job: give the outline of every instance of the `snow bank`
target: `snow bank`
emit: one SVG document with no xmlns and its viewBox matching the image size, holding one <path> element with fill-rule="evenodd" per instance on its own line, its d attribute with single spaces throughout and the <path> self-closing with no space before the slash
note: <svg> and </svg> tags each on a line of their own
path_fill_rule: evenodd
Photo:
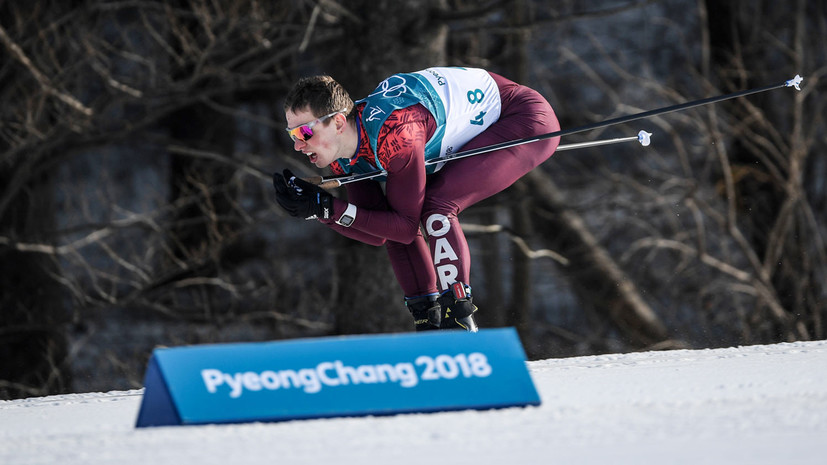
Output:
<svg viewBox="0 0 827 465">
<path fill-rule="evenodd" d="M 0 402 L 0 464 L 113 464 L 126 465 L 284 463 L 486 464 L 517 463 L 639 464 L 646 463 L 691 464 L 733 464 L 824 463 L 827 428 L 827 341 L 709 350 L 654 352 L 557 359 L 528 363 L 543 402 L 541 407 L 380 417 L 331 419 L 262 424 L 134 429 L 142 391 L 77 394 Z"/>
</svg>

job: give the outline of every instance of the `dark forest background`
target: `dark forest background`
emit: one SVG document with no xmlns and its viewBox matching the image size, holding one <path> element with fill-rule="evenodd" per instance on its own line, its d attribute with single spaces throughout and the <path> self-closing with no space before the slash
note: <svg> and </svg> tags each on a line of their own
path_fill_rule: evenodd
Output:
<svg viewBox="0 0 827 465">
<path fill-rule="evenodd" d="M 61 1 L 0 1 L 0 399 L 141 387 L 145 363 L 154 347 L 232 341 L 253 341 L 346 334 L 411 331 L 412 324 L 383 250 L 346 240 L 317 224 L 287 218 L 274 202 L 269 174 L 287 167 L 307 175 L 314 172 L 284 134 L 283 96 L 300 75 L 332 74 L 358 99 L 390 74 L 446 65 L 483 67 L 536 88 L 552 103 L 564 128 L 804 76 L 803 90 L 784 89 L 563 138 L 563 144 L 653 132 L 651 147 L 629 144 L 561 152 L 503 193 L 472 208 L 462 216 L 474 255 L 473 284 L 482 327 L 517 326 L 530 359 L 624 351 L 727 346 L 825 338 L 827 314 L 827 168 L 825 122 L 827 55 L 827 8 L 821 0 L 712 0 L 503 0 L 293 0 Z"/>
</svg>

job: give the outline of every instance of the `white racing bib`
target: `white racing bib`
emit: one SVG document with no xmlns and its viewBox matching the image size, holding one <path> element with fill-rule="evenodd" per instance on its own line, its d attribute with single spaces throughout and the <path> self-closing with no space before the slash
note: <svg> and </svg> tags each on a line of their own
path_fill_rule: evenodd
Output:
<svg viewBox="0 0 827 465">
<path fill-rule="evenodd" d="M 499 89 L 490 74 L 482 69 L 437 67 L 413 73 L 396 74 L 382 81 L 376 89 L 362 101 L 367 102 L 361 116 L 373 151 L 377 153 L 377 137 L 382 126 L 392 111 L 418 104 L 425 106 L 435 118 L 438 127 L 425 147 L 425 159 L 429 160 L 455 153 L 470 140 L 481 133 L 499 118 L 501 110 Z M 429 173 L 439 170 L 443 163 L 428 166 Z M 384 170 L 377 158 L 376 166 Z"/>
</svg>

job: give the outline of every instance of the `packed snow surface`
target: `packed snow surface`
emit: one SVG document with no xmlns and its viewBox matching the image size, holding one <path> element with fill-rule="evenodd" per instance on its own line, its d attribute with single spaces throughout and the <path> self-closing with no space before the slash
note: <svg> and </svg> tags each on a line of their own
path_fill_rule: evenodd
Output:
<svg viewBox="0 0 827 465">
<path fill-rule="evenodd" d="M 554 464 L 827 464 L 827 341 L 707 350 L 688 350 L 595 356 L 528 362 L 529 369 L 542 399 L 542 406 L 495 410 L 245 424 L 147 428 L 134 428 L 142 392 L 136 391 L 64 395 L 0 402 L 0 464 L 115 464 L 124 465 L 285 463 L 388 464 Z"/>
</svg>

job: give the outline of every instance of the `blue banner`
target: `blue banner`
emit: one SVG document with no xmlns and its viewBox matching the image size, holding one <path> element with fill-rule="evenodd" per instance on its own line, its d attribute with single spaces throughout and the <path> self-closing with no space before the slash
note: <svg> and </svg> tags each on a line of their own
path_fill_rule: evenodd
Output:
<svg viewBox="0 0 827 465">
<path fill-rule="evenodd" d="M 273 421 L 340 416 L 375 415 L 469 409 L 486 409 L 540 404 L 540 399 L 525 365 L 525 355 L 514 328 L 482 330 L 475 334 L 458 331 L 440 331 L 391 335 L 333 337 L 261 343 L 222 344 L 160 349 L 154 351 L 146 373 L 145 391 L 137 423 L 137 427 L 166 425 Z"/>
</svg>

